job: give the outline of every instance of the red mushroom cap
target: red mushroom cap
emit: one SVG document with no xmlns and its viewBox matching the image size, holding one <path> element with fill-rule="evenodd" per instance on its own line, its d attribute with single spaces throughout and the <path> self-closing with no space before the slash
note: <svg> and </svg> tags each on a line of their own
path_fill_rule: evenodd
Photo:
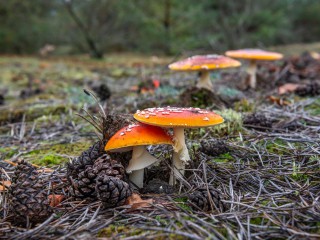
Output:
<svg viewBox="0 0 320 240">
<path fill-rule="evenodd" d="M 139 110 L 133 115 L 136 120 L 146 124 L 163 127 L 179 127 L 190 128 L 205 127 L 219 124 L 224 122 L 224 119 L 219 115 L 213 112 L 204 109 L 196 108 L 187 108 L 172 107 L 168 107 L 158 108 L 149 108 L 141 111 Z"/>
<path fill-rule="evenodd" d="M 105 146 L 105 150 L 108 151 L 116 149 L 125 148 L 136 146 L 148 145 L 163 144 L 173 144 L 171 136 L 163 129 L 159 127 L 139 123 L 135 124 L 132 124 L 121 129 L 112 136 Z M 130 149 L 124 149 L 129 151 Z"/>
<path fill-rule="evenodd" d="M 236 67 L 240 66 L 241 64 L 240 62 L 231 58 L 225 56 L 219 55 L 198 55 L 196 56 L 190 57 L 186 59 L 170 64 L 169 67 L 171 70 L 188 71 L 194 71 L 209 70 L 225 68 Z"/>
</svg>

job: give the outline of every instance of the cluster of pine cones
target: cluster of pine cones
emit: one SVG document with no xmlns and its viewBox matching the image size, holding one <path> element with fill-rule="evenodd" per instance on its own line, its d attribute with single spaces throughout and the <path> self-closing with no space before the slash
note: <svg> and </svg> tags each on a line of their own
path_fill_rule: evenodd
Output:
<svg viewBox="0 0 320 240">
<path fill-rule="evenodd" d="M 132 190 L 126 180 L 125 170 L 122 164 L 116 161 L 111 159 L 109 155 L 104 152 L 104 143 L 100 140 L 67 165 L 67 178 L 70 184 L 68 184 L 69 188 L 65 189 L 73 198 L 100 200 L 105 207 L 113 207 L 123 205 L 128 197 L 132 195 Z M 14 172 L 9 192 L 10 209 L 13 214 L 15 224 L 23 225 L 31 225 L 42 222 L 52 214 L 54 210 L 50 207 L 49 196 L 49 182 L 53 180 L 39 172 L 34 166 L 27 162 L 21 160 L 18 164 Z"/>
<path fill-rule="evenodd" d="M 127 182 L 124 166 L 118 161 L 112 159 L 104 150 L 106 140 L 97 142 L 79 156 L 73 159 L 67 166 L 67 172 L 61 175 L 68 179 L 68 184 L 63 184 L 63 192 L 69 193 L 74 199 L 81 199 L 100 200 L 105 207 L 115 207 L 125 204 L 126 199 L 133 194 L 132 190 Z M 49 187 L 49 183 L 53 181 L 53 176 L 44 175 L 40 172 L 32 165 L 22 160 L 16 168 L 12 180 L 12 184 L 9 191 L 10 208 L 13 215 L 15 224 L 30 226 L 42 222 L 52 214 L 54 209 L 50 205 L 49 194 L 52 189 Z M 191 206 L 197 210 L 210 211 L 224 208 L 220 196 L 222 194 L 211 188 L 209 190 L 207 189 L 199 189 L 188 196 Z"/>
<path fill-rule="evenodd" d="M 126 180 L 125 170 L 122 164 L 117 161 L 111 159 L 109 155 L 105 153 L 103 149 L 105 144 L 101 141 L 99 141 L 85 151 L 78 157 L 73 160 L 67 167 L 67 173 L 68 179 L 71 185 L 70 190 L 71 195 L 76 198 L 80 198 L 97 199 L 101 200 L 106 207 L 111 207 L 123 205 L 128 197 L 132 194 L 132 190 Z"/>
</svg>

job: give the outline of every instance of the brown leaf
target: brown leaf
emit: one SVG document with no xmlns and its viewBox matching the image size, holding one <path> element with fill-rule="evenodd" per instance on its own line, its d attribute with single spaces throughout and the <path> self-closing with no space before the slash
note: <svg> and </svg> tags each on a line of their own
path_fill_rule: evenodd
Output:
<svg viewBox="0 0 320 240">
<path fill-rule="evenodd" d="M 126 203 L 127 205 L 131 205 L 130 211 L 131 210 L 136 210 L 138 209 L 150 207 L 153 202 L 153 199 L 144 200 L 142 199 L 141 198 L 139 194 L 134 193 L 129 197 L 127 198 Z"/>
<path fill-rule="evenodd" d="M 278 94 L 281 95 L 288 93 L 294 92 L 299 86 L 301 86 L 300 84 L 288 83 L 287 83 L 283 85 L 278 88 Z"/>
<path fill-rule="evenodd" d="M 54 195 L 52 194 L 48 196 L 49 202 L 51 207 L 55 207 L 57 206 L 64 200 L 65 196 L 63 195 Z"/>
<path fill-rule="evenodd" d="M 6 191 L 9 186 L 11 185 L 11 181 L 1 181 L 0 184 L 0 192 L 5 191 Z"/>
<path fill-rule="evenodd" d="M 290 102 L 283 99 L 279 97 L 271 96 L 269 96 L 268 99 L 273 103 L 275 103 L 279 105 L 280 106 L 287 106 L 291 104 Z"/>
</svg>

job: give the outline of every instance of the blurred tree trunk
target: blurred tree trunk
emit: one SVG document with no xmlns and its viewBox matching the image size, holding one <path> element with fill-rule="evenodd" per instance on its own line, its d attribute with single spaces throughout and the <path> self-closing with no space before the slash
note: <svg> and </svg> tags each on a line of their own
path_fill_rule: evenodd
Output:
<svg viewBox="0 0 320 240">
<path fill-rule="evenodd" d="M 74 21 L 77 25 L 80 30 L 83 34 L 87 44 L 90 50 L 92 58 L 101 59 L 103 58 L 103 52 L 100 50 L 98 48 L 93 38 L 90 34 L 89 31 L 84 25 L 80 19 L 75 12 L 72 6 L 71 0 L 64 0 L 64 3 L 69 14 Z"/>
<path fill-rule="evenodd" d="M 165 30 L 165 38 L 166 42 L 165 44 L 166 48 L 165 50 L 167 54 L 171 54 L 171 9 L 172 7 L 171 0 L 165 0 L 164 7 L 164 13 L 163 26 Z"/>
</svg>

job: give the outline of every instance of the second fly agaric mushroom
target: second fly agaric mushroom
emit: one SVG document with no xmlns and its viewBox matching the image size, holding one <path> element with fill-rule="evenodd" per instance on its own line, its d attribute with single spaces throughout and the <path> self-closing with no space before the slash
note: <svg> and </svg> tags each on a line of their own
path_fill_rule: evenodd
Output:
<svg viewBox="0 0 320 240">
<path fill-rule="evenodd" d="M 127 126 L 121 129 L 110 138 L 105 147 L 105 151 L 119 152 L 123 152 L 132 150 L 132 157 L 126 170 L 130 174 L 129 179 L 136 185 L 140 188 L 144 187 L 143 186 L 144 168 L 148 167 L 159 160 L 149 154 L 144 145 L 168 144 L 173 145 L 172 138 L 166 131 L 161 128 L 140 123 Z"/>
<path fill-rule="evenodd" d="M 134 114 L 134 118 L 139 121 L 143 123 L 161 127 L 169 128 L 173 128 L 174 136 L 174 144 L 173 165 L 173 173 L 170 177 L 170 184 L 174 185 L 176 181 L 176 177 L 180 177 L 184 175 L 185 165 L 190 161 L 190 157 L 188 151 L 185 141 L 184 130 L 186 128 L 192 128 L 207 127 L 219 124 L 224 122 L 224 119 L 219 115 L 213 112 L 204 109 L 194 108 L 187 108 L 171 107 L 167 107 L 159 108 L 149 108 L 141 111 L 139 110 Z"/>
<path fill-rule="evenodd" d="M 248 68 L 247 67 L 247 72 L 250 76 L 250 80 L 249 84 L 252 89 L 256 88 L 256 76 L 257 66 L 256 61 L 262 60 L 269 61 L 277 60 L 282 59 L 283 55 L 279 53 L 267 51 L 259 49 L 239 49 L 241 50 L 237 50 L 227 51 L 225 54 L 230 57 L 242 59 L 250 60 L 250 64 Z"/>
<path fill-rule="evenodd" d="M 200 78 L 197 84 L 197 88 L 204 88 L 213 91 L 213 87 L 210 80 L 210 76 L 209 72 L 213 70 L 235 67 L 238 67 L 242 64 L 238 61 L 228 57 L 220 55 L 216 55 L 199 55 L 195 56 L 170 64 L 169 67 L 171 70 L 182 71 L 198 71 L 201 73 Z"/>
</svg>

